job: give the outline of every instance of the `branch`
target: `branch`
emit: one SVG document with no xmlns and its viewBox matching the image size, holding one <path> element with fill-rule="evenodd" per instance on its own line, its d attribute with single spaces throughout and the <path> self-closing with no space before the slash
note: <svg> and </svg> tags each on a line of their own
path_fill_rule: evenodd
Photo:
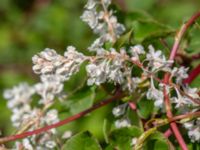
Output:
<svg viewBox="0 0 200 150">
<path fill-rule="evenodd" d="M 200 12 L 197 13 L 189 19 L 189 21 L 181 27 L 180 31 L 178 32 L 175 38 L 175 41 L 170 54 L 169 60 L 174 60 L 174 59 L 176 55 L 182 38 L 185 33 L 190 26 L 195 22 L 198 17 L 200 17 Z M 184 140 L 177 126 L 176 122 L 171 122 L 170 125 L 173 132 L 180 146 L 183 150 L 188 150 L 187 145 L 186 145 Z M 167 93 L 165 85 L 163 90 L 164 94 L 164 100 L 166 109 L 167 117 L 169 118 L 173 118 L 173 115 L 171 110 L 171 106 L 169 96 Z M 169 73 L 166 73 L 164 77 L 164 83 L 168 84 L 169 82 L 170 77 Z"/>
<path fill-rule="evenodd" d="M 169 119 L 169 122 L 174 122 L 174 121 L 183 119 L 187 118 L 191 118 L 198 117 L 200 116 L 200 111 L 196 111 L 198 112 L 193 112 L 180 115 L 176 116 L 174 116 L 174 117 Z"/>
<path fill-rule="evenodd" d="M 180 44 L 182 38 L 187 30 L 200 16 L 200 12 L 198 12 L 190 18 L 188 22 L 187 20 L 187 23 L 182 26 L 180 30 L 177 34 L 175 38 L 175 42 L 171 51 L 170 58 L 168 59 L 173 60 L 174 60 L 175 57 Z"/>
<path fill-rule="evenodd" d="M 59 127 L 69 123 L 78 119 L 95 110 L 108 104 L 117 99 L 119 99 L 123 96 L 121 91 L 117 91 L 115 95 L 112 97 L 106 100 L 100 102 L 94 105 L 88 109 L 85 109 L 87 110 L 81 112 L 57 123 L 47 126 L 31 131 L 23 132 L 25 133 L 13 135 L 1 138 L 0 139 L 0 144 L 8 142 L 13 141 L 20 139 L 25 138 L 29 136 L 36 135 L 34 134 L 39 134 L 47 131 L 51 129 Z"/>
</svg>

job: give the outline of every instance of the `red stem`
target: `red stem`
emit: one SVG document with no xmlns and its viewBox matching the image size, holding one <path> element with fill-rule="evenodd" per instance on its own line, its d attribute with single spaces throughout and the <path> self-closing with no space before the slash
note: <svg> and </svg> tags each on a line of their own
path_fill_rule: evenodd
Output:
<svg viewBox="0 0 200 150">
<path fill-rule="evenodd" d="M 164 135 L 167 139 L 168 138 L 172 135 L 172 130 L 171 129 L 167 129 L 169 130 L 165 131 Z"/>
<path fill-rule="evenodd" d="M 200 12 L 198 12 L 190 18 L 187 22 L 187 23 L 183 25 L 175 38 L 175 42 L 171 51 L 170 58 L 168 59 L 173 60 L 174 60 L 175 57 L 180 44 L 180 42 L 183 36 L 187 30 L 200 16 Z"/>
<path fill-rule="evenodd" d="M 195 112 L 189 113 L 188 113 L 176 116 L 172 117 L 174 118 L 169 119 L 169 122 L 174 122 L 174 121 L 186 118 L 195 117 L 199 117 L 200 115 L 200 111 Z M 169 130 L 165 131 L 164 136 L 167 138 L 172 135 L 172 130 L 171 129 L 167 129 Z"/>
<path fill-rule="evenodd" d="M 181 27 L 180 31 L 178 32 L 175 38 L 175 41 L 170 54 L 169 60 L 174 60 L 175 57 L 177 53 L 180 43 L 181 40 L 183 36 L 187 30 L 195 21 L 199 16 L 200 18 L 200 12 L 197 13 L 189 19 L 189 21 Z M 170 126 L 179 144 L 182 149 L 183 150 L 188 150 L 187 146 L 177 126 L 176 122 L 172 122 L 171 121 Z M 164 99 L 167 115 L 168 118 L 173 118 L 173 115 L 171 109 L 170 99 L 168 94 L 167 93 L 166 88 L 165 86 L 163 91 L 164 93 Z M 167 72 L 164 77 L 164 83 L 168 84 L 170 77 L 170 76 Z"/>
<path fill-rule="evenodd" d="M 200 53 L 194 55 L 193 54 L 192 59 L 200 59 Z"/>
<path fill-rule="evenodd" d="M 171 122 L 170 125 L 171 128 L 180 146 L 182 150 L 188 150 L 187 145 L 186 145 L 184 140 L 181 134 L 180 133 L 180 132 L 177 126 L 176 122 Z M 164 87 L 164 95 L 166 110 L 167 115 L 168 119 L 173 118 L 173 115 L 171 111 L 171 106 L 169 96 L 166 91 L 166 87 Z M 168 77 L 167 75 L 165 79 Z"/>
<path fill-rule="evenodd" d="M 200 73 L 200 64 L 190 72 L 188 78 L 187 77 L 184 81 L 185 84 L 190 84 Z"/>
<path fill-rule="evenodd" d="M 25 138 L 29 136 L 36 135 L 34 134 L 39 134 L 54 128 L 56 128 L 71 122 L 78 119 L 95 110 L 99 108 L 108 104 L 117 99 L 120 99 L 122 97 L 122 93 L 118 91 L 114 96 L 106 100 L 100 102 L 94 105 L 88 109 L 85 109 L 87 110 L 81 112 L 57 123 L 47 126 L 31 131 L 28 131 L 20 134 L 8 136 L 6 137 L 0 138 L 0 144 L 3 143 L 11 141 L 16 141 L 14 140 Z"/>
</svg>

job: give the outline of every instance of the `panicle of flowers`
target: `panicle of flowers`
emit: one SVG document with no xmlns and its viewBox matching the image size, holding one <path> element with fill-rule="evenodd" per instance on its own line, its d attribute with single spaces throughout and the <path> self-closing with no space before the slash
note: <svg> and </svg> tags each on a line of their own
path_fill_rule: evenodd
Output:
<svg viewBox="0 0 200 150">
<path fill-rule="evenodd" d="M 140 81 L 135 78 L 132 78 L 131 73 L 132 70 L 130 66 L 128 65 L 127 60 L 130 59 L 126 52 L 124 48 L 121 48 L 119 53 L 113 48 L 110 49 L 110 51 L 106 51 L 106 50 L 102 48 L 93 59 L 91 59 L 89 64 L 86 66 L 86 70 L 88 74 L 88 80 L 87 84 L 90 85 L 96 84 L 94 85 L 99 85 L 106 82 L 114 82 L 112 83 L 121 85 L 124 90 L 127 89 L 131 92 L 134 91 L 137 86 L 137 85 L 139 82 Z"/>
<path fill-rule="evenodd" d="M 4 98 L 8 100 L 7 105 L 10 110 L 11 108 L 12 113 L 11 120 L 13 124 L 13 126 L 18 127 L 20 126 L 23 120 L 23 118 L 25 118 L 27 117 L 25 116 L 31 112 L 31 107 L 30 105 L 32 101 L 32 95 L 35 94 L 35 89 L 27 84 L 28 83 L 22 83 L 17 86 L 15 86 L 11 89 L 5 90 L 4 94 Z"/>
<path fill-rule="evenodd" d="M 61 98 L 63 94 L 62 93 L 64 85 L 61 81 L 62 81 L 62 78 L 61 77 L 57 75 L 50 74 L 48 75 L 42 75 L 40 76 L 41 80 L 42 81 L 36 84 L 35 85 L 35 89 L 37 93 L 41 96 L 41 99 L 39 103 L 48 104 L 49 104 L 53 101 L 56 96 L 59 98 L 60 96 Z"/>
<path fill-rule="evenodd" d="M 94 42 L 88 49 L 92 51 L 96 51 L 98 49 L 102 47 L 105 42 L 109 42 L 114 43 L 119 36 L 125 31 L 125 27 L 122 24 L 118 23 L 116 16 L 113 15 L 113 11 L 108 9 L 111 3 L 111 0 L 88 0 L 88 2 L 85 6 L 85 10 L 82 16 L 81 17 L 82 20 L 87 23 L 94 32 L 95 33 L 99 35 L 100 37 L 95 40 Z"/>
<path fill-rule="evenodd" d="M 64 81 L 68 80 L 71 76 L 77 72 L 78 72 L 79 68 L 83 61 L 85 61 L 86 57 L 81 53 L 78 52 L 73 46 L 69 46 L 64 54 L 64 56 L 57 54 L 55 50 L 47 48 L 43 51 L 41 52 L 37 55 L 33 56 L 32 61 L 33 59 L 33 65 L 34 63 L 33 69 L 36 74 L 45 74 L 43 75 L 53 74 L 58 76 Z"/>
<path fill-rule="evenodd" d="M 11 89 L 4 92 L 4 97 L 9 100 L 8 101 L 8 106 L 11 110 L 13 114 L 12 113 L 11 119 L 13 126 L 17 128 L 19 132 L 25 131 L 27 130 L 31 131 L 43 126 L 58 122 L 59 121 L 58 117 L 58 113 L 57 110 L 53 109 L 48 110 L 44 111 L 45 110 L 35 107 L 31 107 L 31 103 L 33 99 L 32 97 L 34 94 L 38 94 L 42 97 L 43 96 L 39 94 L 35 88 L 35 86 L 30 86 L 26 83 L 23 83 Z M 18 149 L 22 147 L 29 150 L 35 149 L 37 147 L 42 147 L 42 149 L 49 149 L 53 148 L 51 143 L 51 145 L 46 143 L 50 142 L 55 144 L 54 148 L 56 146 L 55 141 L 50 137 L 53 137 L 49 135 L 54 134 L 56 134 L 56 130 L 54 129 L 47 132 L 36 137 L 37 136 L 30 137 L 25 139 L 21 142 L 17 142 L 15 146 L 17 146 L 14 148 Z M 46 105 L 42 106 L 46 108 Z M 42 141 L 40 142 L 38 144 L 38 141 Z"/>
</svg>

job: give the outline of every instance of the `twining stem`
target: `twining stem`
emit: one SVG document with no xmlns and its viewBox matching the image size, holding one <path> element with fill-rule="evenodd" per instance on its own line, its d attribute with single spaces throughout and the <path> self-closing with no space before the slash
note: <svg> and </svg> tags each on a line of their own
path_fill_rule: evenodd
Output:
<svg viewBox="0 0 200 150">
<path fill-rule="evenodd" d="M 69 123 L 80 118 L 93 111 L 110 103 L 114 101 L 115 100 L 122 98 L 123 95 L 121 91 L 122 90 L 118 90 L 113 97 L 110 98 L 100 102 L 94 105 L 88 109 L 70 117 L 63 120 L 57 123 L 37 129 L 32 131 L 28 131 L 23 133 L 9 136 L 1 138 L 0 139 L 0 144 L 8 142 L 13 141 L 31 136 L 33 135 L 42 133 L 51 129 L 59 127 Z"/>
<path fill-rule="evenodd" d="M 187 21 L 181 28 L 177 34 L 175 38 L 175 41 L 170 54 L 169 60 L 174 60 L 174 59 L 176 55 L 181 41 L 183 36 L 189 27 L 195 22 L 198 17 L 200 17 L 200 12 L 198 12 Z M 187 146 L 177 126 L 176 122 L 171 122 L 170 125 L 173 132 L 180 146 L 183 150 L 188 150 Z M 166 109 L 167 117 L 169 118 L 173 118 L 173 115 L 171 109 L 170 99 L 168 94 L 166 90 L 166 86 L 165 85 L 163 90 L 164 96 L 164 100 Z M 166 73 L 164 77 L 164 83 L 168 84 L 169 82 L 170 77 L 169 73 Z"/>
<path fill-rule="evenodd" d="M 190 18 L 181 28 L 177 34 L 175 38 L 175 42 L 171 51 L 170 58 L 168 59 L 173 60 L 174 60 L 175 57 L 179 47 L 181 40 L 183 36 L 187 30 L 200 16 L 200 12 L 198 12 Z"/>
</svg>

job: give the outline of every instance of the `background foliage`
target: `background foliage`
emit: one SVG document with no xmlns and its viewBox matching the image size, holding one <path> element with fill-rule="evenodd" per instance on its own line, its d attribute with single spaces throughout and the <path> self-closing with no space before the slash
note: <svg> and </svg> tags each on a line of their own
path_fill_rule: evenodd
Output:
<svg viewBox="0 0 200 150">
<path fill-rule="evenodd" d="M 0 9 L 0 93 L 3 93 L 3 89 L 12 87 L 20 82 L 25 81 L 32 83 L 36 82 L 38 79 L 33 73 L 31 68 L 32 66 L 31 58 L 33 55 L 47 47 L 56 49 L 59 53 L 63 53 L 67 45 L 74 45 L 85 54 L 86 49 L 94 39 L 94 36 L 89 28 L 81 21 L 79 17 L 83 11 L 83 7 L 86 1 L 78 0 L 29 0 L 1 0 Z M 133 43 L 141 42 L 145 44 L 151 43 L 155 44 L 160 48 L 165 49 L 165 53 L 169 53 L 169 50 L 165 48 L 155 40 L 148 37 L 152 36 L 156 39 L 161 36 L 165 36 L 171 47 L 173 39 L 167 36 L 175 33 L 173 32 L 195 12 L 200 8 L 200 4 L 199 0 L 124 0 L 122 5 L 118 5 L 121 1 L 119 0 L 114 3 L 116 3 L 117 9 L 122 10 L 118 15 L 121 20 L 131 29 L 133 28 Z M 105 91 L 101 89 L 95 94 L 96 87 L 90 88 L 86 86 L 84 77 L 85 71 L 83 68 L 79 73 L 72 78 L 66 85 L 66 91 L 69 95 L 69 99 L 65 104 L 61 106 L 57 103 L 57 107 L 60 113 L 60 118 L 64 118 L 81 111 L 89 107 L 95 102 L 103 99 L 106 95 Z M 74 132 L 88 130 L 101 141 L 105 136 L 102 131 L 105 129 L 106 120 L 113 119 L 111 112 L 111 106 L 109 105 L 94 112 L 90 115 L 79 120 L 59 128 L 60 131 L 71 130 Z M 0 118 L 0 129 L 3 135 L 14 133 L 10 121 L 10 113 L 6 106 L 6 102 L 0 94 L 0 109 L 1 113 Z M 200 32 L 200 26 L 197 24 L 187 36 L 188 40 L 183 42 L 185 45 L 189 41 L 189 48 L 187 50 L 190 54 L 200 52 L 200 42 L 199 38 Z M 93 144 L 95 141 L 88 132 L 84 132 L 76 136 L 84 136 L 90 139 Z M 149 112 L 145 112 L 141 110 L 139 113 L 143 118 L 148 118 Z M 199 78 L 193 84 L 199 87 Z M 139 107 L 146 106 L 141 100 Z M 115 132 L 110 136 L 115 139 Z M 127 14 L 125 18 L 121 17 L 123 14 Z M 152 109 L 147 107 L 147 110 Z M 192 37 L 192 41 L 189 40 Z M 151 107 L 151 104 L 147 106 Z M 139 132 L 133 134 L 139 134 Z M 123 147 L 123 142 L 121 146 Z"/>
</svg>

